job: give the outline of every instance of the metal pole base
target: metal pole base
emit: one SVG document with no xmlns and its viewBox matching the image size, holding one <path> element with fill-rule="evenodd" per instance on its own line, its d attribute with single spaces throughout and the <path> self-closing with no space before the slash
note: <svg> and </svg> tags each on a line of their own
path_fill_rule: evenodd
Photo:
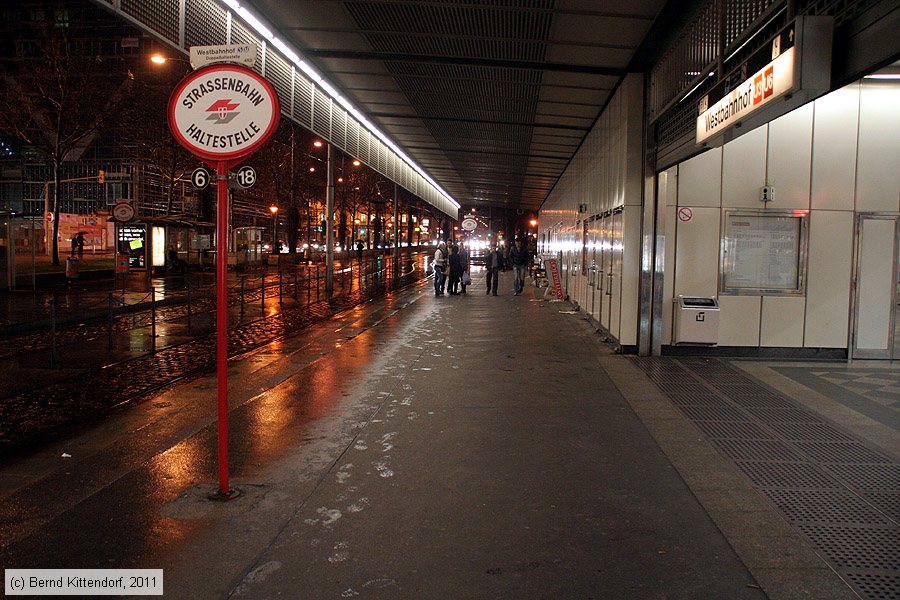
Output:
<svg viewBox="0 0 900 600">
<path fill-rule="evenodd" d="M 220 490 L 216 490 L 208 494 L 207 498 L 212 501 L 226 502 L 235 499 L 241 495 L 239 489 L 235 488 L 230 488 L 224 493 Z"/>
</svg>

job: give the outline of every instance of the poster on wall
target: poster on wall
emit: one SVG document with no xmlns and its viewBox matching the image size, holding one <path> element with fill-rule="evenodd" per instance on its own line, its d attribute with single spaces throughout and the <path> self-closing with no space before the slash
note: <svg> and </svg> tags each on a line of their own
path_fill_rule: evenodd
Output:
<svg viewBox="0 0 900 600">
<path fill-rule="evenodd" d="M 128 264 L 131 270 L 142 270 L 146 269 L 147 236 L 146 224 L 120 224 L 118 228 L 117 251 L 120 255 L 128 257 Z"/>
<path fill-rule="evenodd" d="M 792 213 L 784 214 L 727 212 L 725 218 L 724 237 L 722 247 L 722 279 L 721 292 L 729 294 L 802 295 L 805 263 L 806 233 L 806 213 Z"/>
</svg>

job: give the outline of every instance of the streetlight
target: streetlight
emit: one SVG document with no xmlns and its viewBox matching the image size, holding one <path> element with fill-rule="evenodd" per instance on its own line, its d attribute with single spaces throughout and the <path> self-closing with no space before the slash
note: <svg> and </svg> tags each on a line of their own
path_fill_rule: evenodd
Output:
<svg viewBox="0 0 900 600">
<path fill-rule="evenodd" d="M 277 214 L 279 210 L 278 206 L 273 204 L 268 207 L 273 216 L 273 233 L 272 252 L 275 253 L 276 251 L 277 235 Z"/>
<path fill-rule="evenodd" d="M 533 218 L 532 218 L 529 223 L 530 223 L 531 227 L 536 227 L 538 223 L 537 219 Z"/>
<path fill-rule="evenodd" d="M 167 56 L 158 52 L 153 54 L 149 58 L 150 62 L 156 65 L 163 65 L 169 62 L 176 62 L 181 63 L 186 65 L 190 65 L 190 61 L 184 58 L 172 57 Z"/>
</svg>

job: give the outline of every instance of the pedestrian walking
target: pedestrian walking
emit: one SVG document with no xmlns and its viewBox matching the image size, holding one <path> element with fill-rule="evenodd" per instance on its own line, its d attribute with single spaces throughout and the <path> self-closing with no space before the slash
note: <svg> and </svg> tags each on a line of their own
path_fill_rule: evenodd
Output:
<svg viewBox="0 0 900 600">
<path fill-rule="evenodd" d="M 515 271 L 514 288 L 514 295 L 518 295 L 522 293 L 524 289 L 525 274 L 529 259 L 529 253 L 522 238 L 519 238 L 516 244 L 512 246 L 510 250 L 509 259 Z"/>
<path fill-rule="evenodd" d="M 449 272 L 448 293 L 451 295 L 459 295 L 458 287 L 461 279 L 463 270 L 460 259 L 459 246 L 454 243 L 451 248 L 449 259 Z"/>
<path fill-rule="evenodd" d="M 446 243 L 441 241 L 435 252 L 433 264 L 434 266 L 434 281 L 435 295 L 440 296 L 444 294 L 445 278 L 445 269 L 447 265 L 448 259 Z"/>
<path fill-rule="evenodd" d="M 499 275 L 502 262 L 502 251 L 496 245 L 492 245 L 490 251 L 485 260 L 486 272 L 486 293 L 497 296 L 497 292 L 499 280 Z"/>
<path fill-rule="evenodd" d="M 363 255 L 364 244 L 363 244 L 362 240 L 357 240 L 356 247 L 358 263 L 359 262 L 361 263 Z"/>
<path fill-rule="evenodd" d="M 462 269 L 462 273 L 460 281 L 461 291 L 462 294 L 466 294 L 466 287 L 471 284 L 471 279 L 469 269 L 469 259 L 468 252 L 465 247 L 465 243 L 459 246 L 459 259 Z"/>
</svg>

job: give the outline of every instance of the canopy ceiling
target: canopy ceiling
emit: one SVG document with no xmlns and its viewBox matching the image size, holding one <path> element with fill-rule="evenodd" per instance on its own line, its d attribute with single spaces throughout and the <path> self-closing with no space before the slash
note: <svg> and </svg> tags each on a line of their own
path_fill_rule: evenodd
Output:
<svg viewBox="0 0 900 600">
<path fill-rule="evenodd" d="M 573 155 L 611 93 L 628 68 L 662 8 L 665 0 L 461 0 L 457 2 L 417 0 L 253 0 L 253 5 L 366 114 L 465 207 L 490 205 L 536 210 Z"/>
</svg>

